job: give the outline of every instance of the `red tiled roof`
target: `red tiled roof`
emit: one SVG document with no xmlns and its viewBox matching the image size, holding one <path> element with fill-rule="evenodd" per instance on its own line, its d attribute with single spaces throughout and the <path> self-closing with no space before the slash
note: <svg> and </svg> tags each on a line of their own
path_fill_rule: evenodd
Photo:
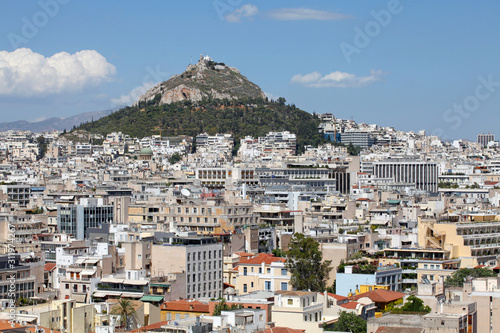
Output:
<svg viewBox="0 0 500 333">
<path fill-rule="evenodd" d="M 350 300 L 359 300 L 360 298 L 367 297 L 374 302 L 379 303 L 387 303 L 403 298 L 406 294 L 394 291 L 382 289 L 376 289 L 371 291 L 363 293 L 349 297 Z"/>
<path fill-rule="evenodd" d="M 198 301 L 178 300 L 176 301 L 171 301 L 163 303 L 160 307 L 161 310 L 172 311 L 192 312 L 205 313 L 209 313 L 209 305 Z"/>
<path fill-rule="evenodd" d="M 46 263 L 44 267 L 44 271 L 51 271 L 55 269 L 56 268 L 56 264 L 54 263 Z"/>
<path fill-rule="evenodd" d="M 261 253 L 257 256 L 252 258 L 240 260 L 239 264 L 254 264 L 256 265 L 264 263 L 265 264 L 270 264 L 274 262 L 284 262 L 287 260 L 284 258 L 277 257 L 271 254 Z"/>
<path fill-rule="evenodd" d="M 356 309 L 357 307 L 360 303 L 359 303 L 355 301 L 353 301 L 346 303 L 338 305 L 340 306 L 347 309 Z"/>
<path fill-rule="evenodd" d="M 487 266 L 484 265 L 478 265 L 473 268 L 482 268 Z"/>
<path fill-rule="evenodd" d="M 14 323 L 14 325 L 13 325 L 7 320 L 2 319 L 1 321 L 0 319 L 0 332 L 9 331 L 13 329 L 20 328 L 24 328 L 34 333 L 35 327 L 33 326 L 22 325 L 18 323 Z M 50 328 L 43 327 L 39 326 L 39 328 L 43 328 L 46 332 L 50 332 Z M 58 330 L 54 330 L 55 333 L 60 333 L 60 331 Z"/>
<path fill-rule="evenodd" d="M 275 327 L 267 329 L 260 331 L 256 332 L 258 333 L 305 333 L 305 330 L 299 329 L 294 329 L 286 327 Z"/>
</svg>

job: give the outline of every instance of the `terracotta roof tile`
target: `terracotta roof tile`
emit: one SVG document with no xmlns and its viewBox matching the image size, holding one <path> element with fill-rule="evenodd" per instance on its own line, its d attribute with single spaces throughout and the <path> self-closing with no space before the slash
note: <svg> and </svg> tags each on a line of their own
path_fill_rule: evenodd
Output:
<svg viewBox="0 0 500 333">
<path fill-rule="evenodd" d="M 209 313 L 209 305 L 198 301 L 178 300 L 176 301 L 171 301 L 163 303 L 160 307 L 161 310 L 172 311 L 194 312 L 203 313 Z"/>
<path fill-rule="evenodd" d="M 359 300 L 360 298 L 367 297 L 374 302 L 383 303 L 387 303 L 403 298 L 406 294 L 394 291 L 382 289 L 376 289 L 371 291 L 363 293 L 349 297 L 350 300 Z"/>
<path fill-rule="evenodd" d="M 343 304 L 338 305 L 340 306 L 347 309 L 356 309 L 357 307 L 360 303 L 354 301 L 350 301 L 352 302 L 348 302 Z"/>
<path fill-rule="evenodd" d="M 279 262 L 284 262 L 287 260 L 284 258 L 277 257 L 271 254 L 261 253 L 257 256 L 252 258 L 240 260 L 239 265 L 246 264 L 246 265 L 250 265 L 254 264 L 256 265 L 264 263 L 265 264 L 272 264 L 270 263 L 281 261 Z"/>
<path fill-rule="evenodd" d="M 46 263 L 44 267 L 44 271 L 51 271 L 55 269 L 56 265 L 55 263 Z"/>
</svg>

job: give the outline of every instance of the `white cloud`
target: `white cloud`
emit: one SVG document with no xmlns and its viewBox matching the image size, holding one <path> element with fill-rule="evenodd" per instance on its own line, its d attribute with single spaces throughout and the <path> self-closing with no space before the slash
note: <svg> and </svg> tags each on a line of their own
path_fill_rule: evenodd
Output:
<svg viewBox="0 0 500 333">
<path fill-rule="evenodd" d="M 225 20 L 229 22 L 237 23 L 240 22 L 243 17 L 249 18 L 250 19 L 251 17 L 256 15 L 259 11 L 257 6 L 250 4 L 246 4 L 236 9 L 231 13 L 225 16 Z"/>
<path fill-rule="evenodd" d="M 115 66 L 111 64 L 100 54 L 94 50 L 84 50 L 71 54 L 64 52 L 57 53 L 47 58 L 27 48 L 21 48 L 11 52 L 0 50 L 0 95 L 19 96 L 42 96 L 56 94 L 79 92 L 88 87 L 96 86 L 105 81 L 109 81 L 116 71 Z"/>
<path fill-rule="evenodd" d="M 382 78 L 386 73 L 379 70 L 372 70 L 369 76 L 357 76 L 354 74 L 344 72 L 336 71 L 323 76 L 317 71 L 304 75 L 298 74 L 293 76 L 290 83 L 295 84 L 299 84 L 308 87 L 316 88 L 329 87 L 343 88 L 352 87 L 364 87 L 382 79 Z"/>
<path fill-rule="evenodd" d="M 266 15 L 269 18 L 277 20 L 318 20 L 322 21 L 339 20 L 350 18 L 351 16 L 343 14 L 333 12 L 317 10 L 305 8 L 282 8 L 280 9 L 272 10 L 267 12 Z"/>
<path fill-rule="evenodd" d="M 142 85 L 135 88 L 131 90 L 128 94 L 120 96 L 119 98 L 115 98 L 111 99 L 112 106 L 122 106 L 127 105 L 129 106 L 136 102 L 139 98 L 142 95 L 149 89 L 155 85 L 154 82 L 150 81 L 146 82 Z"/>
</svg>

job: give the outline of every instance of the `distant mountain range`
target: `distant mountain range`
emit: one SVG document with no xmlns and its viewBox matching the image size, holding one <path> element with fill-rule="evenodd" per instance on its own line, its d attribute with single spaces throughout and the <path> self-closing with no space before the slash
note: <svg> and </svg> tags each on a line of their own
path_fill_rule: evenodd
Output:
<svg viewBox="0 0 500 333">
<path fill-rule="evenodd" d="M 23 121 L 7 122 L 0 123 L 0 131 L 16 130 L 23 131 L 42 132 L 56 130 L 62 131 L 65 129 L 69 131 L 75 126 L 78 126 L 83 123 L 102 118 L 111 114 L 113 110 L 108 110 L 104 111 L 87 112 L 64 118 L 56 117 L 50 118 L 42 121 L 34 122 Z"/>
</svg>

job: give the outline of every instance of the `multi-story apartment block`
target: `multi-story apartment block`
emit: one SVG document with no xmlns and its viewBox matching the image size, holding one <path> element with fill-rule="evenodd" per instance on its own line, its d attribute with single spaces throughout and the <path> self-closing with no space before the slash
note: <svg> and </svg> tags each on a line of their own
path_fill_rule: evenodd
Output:
<svg viewBox="0 0 500 333">
<path fill-rule="evenodd" d="M 419 219 L 418 231 L 419 245 L 425 248 L 435 248 L 449 251 L 451 258 L 461 258 L 461 267 L 474 267 L 478 265 L 487 265 L 493 267 L 497 265 L 497 257 L 500 252 L 500 224 L 493 222 L 481 222 L 465 223 L 439 222 L 435 220 L 423 219 Z"/>
<path fill-rule="evenodd" d="M 185 272 L 185 289 L 183 298 L 198 298 L 202 297 L 217 298 L 222 296 L 222 273 L 223 269 L 222 265 L 223 261 L 222 243 L 218 243 L 216 238 L 210 237 L 177 237 L 173 239 L 171 244 L 157 245 L 152 245 L 152 266 L 151 273 L 153 277 L 165 276 L 172 273 L 179 272 Z"/>
<path fill-rule="evenodd" d="M 36 296 L 36 277 L 30 274 L 30 266 L 21 264 L 21 256 L 17 254 L 15 255 L 12 254 L 8 255 L 0 255 L 0 299 L 18 299 L 22 297 L 28 299 Z"/>
<path fill-rule="evenodd" d="M 237 281 L 235 286 L 237 294 L 245 294 L 259 290 L 272 291 L 285 290 L 283 291 L 292 290 L 292 287 L 290 283 L 291 274 L 285 267 L 285 258 L 276 257 L 273 255 L 264 253 L 260 253 L 258 256 L 240 260 L 238 264 L 238 274 Z"/>
<path fill-rule="evenodd" d="M 82 198 L 79 205 L 58 206 L 57 224 L 59 232 L 63 232 L 72 235 L 77 239 L 84 239 L 85 237 L 87 228 L 95 228 L 105 223 L 113 223 L 114 207 L 111 205 L 103 205 L 103 198 Z"/>
<path fill-rule="evenodd" d="M 323 303 L 318 301 L 318 296 L 316 292 L 298 291 L 277 291 L 276 293 L 275 304 L 272 310 L 272 319 L 276 326 L 281 327 L 292 327 L 296 329 L 302 329 L 308 332 L 317 333 L 322 332 L 321 324 L 323 321 Z"/>
<path fill-rule="evenodd" d="M 27 207 L 30 201 L 31 187 L 30 185 L 16 184 L 12 184 L 8 185 L 0 185 L 0 200 L 6 203 L 10 203 L 11 205 L 15 205 L 21 207 Z"/>
<path fill-rule="evenodd" d="M 60 294 L 62 299 L 68 298 L 73 299 L 80 303 L 90 303 L 92 294 L 96 288 L 97 284 L 102 277 L 111 273 L 112 261 L 112 255 L 106 255 L 104 256 L 83 256 L 78 258 L 75 263 L 70 265 L 65 270 L 65 274 L 60 279 Z"/>
</svg>

